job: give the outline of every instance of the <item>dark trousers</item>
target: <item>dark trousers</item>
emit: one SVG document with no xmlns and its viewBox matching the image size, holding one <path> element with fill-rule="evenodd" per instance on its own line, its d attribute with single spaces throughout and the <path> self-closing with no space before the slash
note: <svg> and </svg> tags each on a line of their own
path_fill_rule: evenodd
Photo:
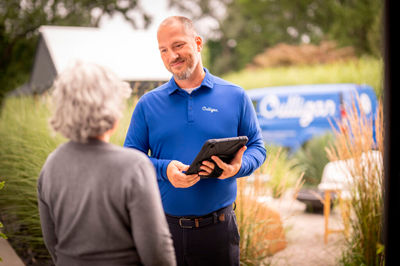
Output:
<svg viewBox="0 0 400 266">
<path fill-rule="evenodd" d="M 208 215 L 200 217 L 178 217 L 166 215 L 169 226 L 173 239 L 176 257 L 178 266 L 191 266 L 195 265 L 210 266 L 214 265 L 222 266 L 239 265 L 239 241 L 240 239 L 235 214 L 231 205 Z"/>
</svg>

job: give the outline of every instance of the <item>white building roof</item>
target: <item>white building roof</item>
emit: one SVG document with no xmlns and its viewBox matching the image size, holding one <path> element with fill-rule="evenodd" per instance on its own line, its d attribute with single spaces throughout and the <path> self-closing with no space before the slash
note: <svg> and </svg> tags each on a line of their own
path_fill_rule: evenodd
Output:
<svg viewBox="0 0 400 266">
<path fill-rule="evenodd" d="M 165 81 L 171 79 L 171 74 L 166 70 L 160 57 L 157 41 L 155 34 L 143 31 L 124 32 L 122 35 L 120 32 L 113 32 L 96 28 L 85 27 L 45 26 L 41 26 L 39 30 L 42 35 L 50 54 L 50 56 L 58 73 L 62 72 L 64 68 L 74 61 L 79 60 L 98 64 L 107 67 L 117 74 L 122 79 L 128 81 Z"/>
</svg>

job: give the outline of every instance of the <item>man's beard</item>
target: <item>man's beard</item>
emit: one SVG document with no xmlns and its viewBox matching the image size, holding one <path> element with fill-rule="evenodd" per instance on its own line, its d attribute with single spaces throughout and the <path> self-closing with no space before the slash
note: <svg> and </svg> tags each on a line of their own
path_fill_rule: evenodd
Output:
<svg viewBox="0 0 400 266">
<path fill-rule="evenodd" d="M 174 73 L 172 70 L 170 71 L 177 80 L 185 80 L 189 79 L 189 78 L 193 72 L 195 68 L 194 62 L 192 57 L 187 57 L 185 61 L 187 62 L 187 68 L 181 72 L 177 73 Z M 177 61 L 182 59 L 183 58 L 179 58 L 175 60 Z"/>
<path fill-rule="evenodd" d="M 192 68 L 187 68 L 186 70 L 179 73 L 173 73 L 173 76 L 178 80 L 187 80 L 189 78 L 193 71 L 194 67 Z"/>
</svg>

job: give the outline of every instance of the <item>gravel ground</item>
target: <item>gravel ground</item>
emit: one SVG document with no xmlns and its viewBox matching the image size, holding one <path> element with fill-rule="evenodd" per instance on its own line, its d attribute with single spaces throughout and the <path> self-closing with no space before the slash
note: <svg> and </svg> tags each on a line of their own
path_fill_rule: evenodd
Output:
<svg viewBox="0 0 400 266">
<path fill-rule="evenodd" d="M 323 214 L 305 213 L 305 204 L 294 199 L 290 192 L 280 199 L 276 199 L 268 198 L 262 199 L 267 205 L 280 213 L 286 233 L 287 247 L 266 260 L 266 265 L 277 266 L 330 266 L 337 265 L 344 247 L 344 237 L 342 233 L 334 233 L 329 235 L 327 244 L 324 243 L 324 218 Z M 338 206 L 332 210 L 329 222 L 330 229 L 339 229 L 343 228 L 340 212 Z"/>
</svg>

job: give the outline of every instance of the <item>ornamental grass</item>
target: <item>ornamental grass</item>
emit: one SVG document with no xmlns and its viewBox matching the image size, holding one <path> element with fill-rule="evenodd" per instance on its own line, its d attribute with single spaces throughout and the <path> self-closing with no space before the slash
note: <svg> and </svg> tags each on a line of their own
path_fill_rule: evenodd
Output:
<svg viewBox="0 0 400 266">
<path fill-rule="evenodd" d="M 295 169 L 289 168 L 292 164 L 288 161 L 285 153 L 278 149 L 268 155 L 266 162 L 252 176 L 238 179 L 238 191 L 236 213 L 240 235 L 240 259 L 241 265 L 264 265 L 268 257 L 285 248 L 287 244 L 285 236 L 285 232 L 279 212 L 271 208 L 262 200 L 265 196 L 282 195 L 284 191 L 288 188 L 288 179 L 292 180 L 294 175 L 297 174 L 297 180 L 290 181 L 290 187 L 297 191 L 299 190 L 303 183 L 302 178 L 302 174 Z M 287 173 L 282 175 L 282 169 Z M 275 179 L 272 184 L 271 179 Z"/>
<path fill-rule="evenodd" d="M 334 129 L 335 140 L 327 149 L 328 158 L 332 161 L 341 161 L 348 178 L 351 212 L 349 220 L 350 224 L 350 232 L 349 236 L 346 240 L 347 247 L 342 255 L 341 262 L 345 265 L 383 265 L 384 261 L 384 247 L 382 243 L 383 219 L 383 200 L 384 196 L 383 177 L 383 140 L 384 136 L 383 127 L 383 114 L 381 104 L 379 104 L 376 117 L 372 117 L 368 116 L 353 103 L 351 107 L 347 107 L 347 117 L 343 121 L 339 122 L 339 128 Z"/>
</svg>

